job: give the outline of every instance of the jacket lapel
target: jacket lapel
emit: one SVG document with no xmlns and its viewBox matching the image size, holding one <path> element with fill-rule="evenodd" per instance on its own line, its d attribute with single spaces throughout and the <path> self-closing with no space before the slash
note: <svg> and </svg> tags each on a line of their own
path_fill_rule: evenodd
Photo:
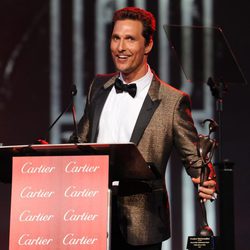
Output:
<svg viewBox="0 0 250 250">
<path fill-rule="evenodd" d="M 160 85 L 160 81 L 154 73 L 154 76 L 148 93 L 145 99 L 140 112 L 132 134 L 130 141 L 137 145 L 139 142 L 154 113 L 160 103 L 159 92 Z M 93 114 L 93 121 L 91 133 L 91 142 L 96 142 L 97 138 L 100 118 L 105 102 L 116 79 L 118 75 L 115 75 L 108 80 L 108 81 L 103 84 L 97 82 L 96 84 L 100 84 L 101 88 L 96 92 L 93 98 L 93 105 L 94 109 Z"/>
<path fill-rule="evenodd" d="M 93 142 L 96 142 L 98 133 L 100 117 L 105 103 L 108 96 L 117 76 L 118 75 L 115 75 L 112 77 L 106 82 L 104 84 L 98 83 L 98 79 L 96 83 L 96 84 L 101 85 L 101 88 L 97 91 L 93 97 L 93 105 L 94 109 L 93 114 L 93 121 L 90 139 L 92 143 Z"/>
<path fill-rule="evenodd" d="M 161 100 L 160 101 L 159 94 L 160 82 L 156 76 L 157 75 L 154 75 L 149 91 L 145 99 L 141 110 L 134 128 L 130 141 L 131 142 L 135 143 L 137 145 L 139 142 L 142 136 L 152 117 L 155 111 L 159 105 Z"/>
</svg>

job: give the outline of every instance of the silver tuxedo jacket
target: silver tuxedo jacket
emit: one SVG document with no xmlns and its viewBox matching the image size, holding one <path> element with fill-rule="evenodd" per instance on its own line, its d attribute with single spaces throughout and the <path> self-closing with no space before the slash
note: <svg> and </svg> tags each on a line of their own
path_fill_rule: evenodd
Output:
<svg viewBox="0 0 250 250">
<path fill-rule="evenodd" d="M 141 182 L 146 188 L 137 193 L 122 192 L 118 197 L 119 224 L 122 234 L 129 244 L 136 245 L 141 245 L 154 244 L 165 240 L 170 237 L 170 224 L 169 207 L 165 182 L 165 173 L 168 160 L 173 147 L 176 147 L 180 155 L 182 161 L 189 175 L 196 178 L 199 174 L 199 169 L 201 165 L 201 159 L 198 157 L 196 145 L 198 140 L 198 136 L 191 115 L 190 100 L 188 95 L 174 88 L 162 81 L 154 74 L 153 80 L 138 117 L 130 141 L 136 144 L 146 162 L 153 164 L 158 174 L 157 180 Z M 79 123 L 79 134 L 82 142 L 87 143 L 96 142 L 100 117 L 103 108 L 106 100 L 118 74 L 116 73 L 108 75 L 97 75 L 90 87 L 84 114 Z M 121 182 L 121 190 L 126 190 L 126 186 L 138 188 L 138 184 L 133 183 Z"/>
</svg>

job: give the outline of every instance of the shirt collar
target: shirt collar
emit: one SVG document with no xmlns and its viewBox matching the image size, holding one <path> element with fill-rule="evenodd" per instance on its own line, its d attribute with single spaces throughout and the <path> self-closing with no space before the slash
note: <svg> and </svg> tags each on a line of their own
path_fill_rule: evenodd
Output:
<svg viewBox="0 0 250 250">
<path fill-rule="evenodd" d="M 150 85 L 153 78 L 153 74 L 149 65 L 146 66 L 148 66 L 148 70 L 146 74 L 144 76 L 137 80 L 127 84 L 135 83 L 137 86 L 137 93 L 140 93 L 142 90 Z M 122 75 L 120 72 L 119 77 L 123 82 L 125 84 L 126 84 L 124 80 L 123 79 Z"/>
</svg>

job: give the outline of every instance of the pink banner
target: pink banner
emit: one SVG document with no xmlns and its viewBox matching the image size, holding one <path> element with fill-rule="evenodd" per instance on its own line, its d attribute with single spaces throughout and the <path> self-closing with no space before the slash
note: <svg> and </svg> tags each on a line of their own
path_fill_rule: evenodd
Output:
<svg viewBox="0 0 250 250">
<path fill-rule="evenodd" d="M 39 249 L 57 249 L 62 250 L 66 249 L 89 250 L 106 250 L 107 240 L 108 187 L 108 156 L 42 156 L 38 157 L 13 157 L 11 212 L 10 233 L 10 249 L 15 250 L 30 249 L 34 250 Z"/>
</svg>

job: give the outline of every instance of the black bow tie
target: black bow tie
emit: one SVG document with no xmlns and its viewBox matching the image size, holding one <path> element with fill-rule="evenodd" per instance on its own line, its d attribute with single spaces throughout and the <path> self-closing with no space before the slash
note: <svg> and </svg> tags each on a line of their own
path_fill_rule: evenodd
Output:
<svg viewBox="0 0 250 250">
<path fill-rule="evenodd" d="M 115 81 L 116 94 L 117 93 L 122 93 L 123 91 L 127 92 L 134 98 L 136 94 L 137 88 L 136 84 L 132 83 L 134 84 L 123 84 L 123 83 L 118 77 Z"/>
</svg>

